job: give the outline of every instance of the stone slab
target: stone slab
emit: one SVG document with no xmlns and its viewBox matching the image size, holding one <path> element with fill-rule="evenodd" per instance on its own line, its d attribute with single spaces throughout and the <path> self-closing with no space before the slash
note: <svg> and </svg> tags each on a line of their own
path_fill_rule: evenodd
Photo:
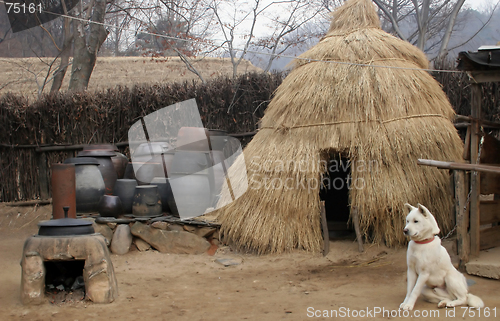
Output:
<svg viewBox="0 0 500 321">
<path fill-rule="evenodd" d="M 500 247 L 496 247 L 488 250 L 480 251 L 479 257 L 471 259 L 466 265 L 466 270 L 468 274 L 495 279 L 500 279 Z"/>
</svg>

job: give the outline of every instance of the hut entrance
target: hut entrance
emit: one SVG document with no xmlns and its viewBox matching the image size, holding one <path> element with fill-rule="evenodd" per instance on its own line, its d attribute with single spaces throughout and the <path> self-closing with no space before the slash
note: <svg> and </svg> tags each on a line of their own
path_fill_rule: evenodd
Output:
<svg viewBox="0 0 500 321">
<path fill-rule="evenodd" d="M 330 239 L 351 237 L 354 230 L 351 223 L 348 223 L 350 215 L 349 198 L 349 194 L 351 183 L 351 168 L 349 159 L 337 154 L 331 154 L 327 163 L 327 171 L 323 177 L 323 183 L 320 190 L 320 199 L 325 202 L 325 207 Z"/>
</svg>

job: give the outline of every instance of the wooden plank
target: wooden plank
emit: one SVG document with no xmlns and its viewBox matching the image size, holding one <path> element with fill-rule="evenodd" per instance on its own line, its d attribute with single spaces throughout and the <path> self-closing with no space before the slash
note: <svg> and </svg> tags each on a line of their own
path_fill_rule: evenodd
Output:
<svg viewBox="0 0 500 321">
<path fill-rule="evenodd" d="M 325 201 L 321 201 L 321 218 L 323 237 L 324 244 L 323 251 L 323 256 L 326 256 L 329 252 L 329 233 L 327 221 L 326 216 Z"/>
<path fill-rule="evenodd" d="M 471 135 L 471 126 L 469 125 L 468 124 L 467 128 L 465 141 L 464 146 L 463 156 L 464 160 L 470 160 L 470 153 Z"/>
<path fill-rule="evenodd" d="M 481 215 L 480 222 L 481 225 L 489 224 L 493 223 L 500 222 L 500 201 L 496 200 L 492 201 L 481 201 L 480 206 Z"/>
<path fill-rule="evenodd" d="M 485 250 L 491 248 L 500 246 L 500 226 L 495 226 L 481 231 L 480 248 L 481 250 Z"/>
<path fill-rule="evenodd" d="M 467 218 L 468 214 L 466 200 L 465 177 L 465 173 L 460 170 L 456 170 L 453 172 L 455 191 L 455 210 L 456 214 L 457 234 L 457 249 L 459 260 L 459 267 L 461 271 L 465 271 L 465 264 L 469 261 L 470 245 L 468 230 L 468 220 Z"/>
<path fill-rule="evenodd" d="M 480 249 L 480 236 L 479 232 L 480 224 L 480 199 L 479 201 L 480 193 L 480 176 L 477 171 L 471 171 L 471 185 L 470 208 L 470 220 L 471 256 L 478 256 Z M 472 84 L 471 106 L 471 116 L 473 120 L 471 124 L 471 164 L 477 164 L 479 161 L 478 157 L 480 140 L 481 136 L 480 125 L 478 121 L 481 117 L 481 112 L 482 88 L 480 84 Z"/>
<path fill-rule="evenodd" d="M 356 238 L 358 243 L 358 248 L 359 252 L 364 252 L 363 242 L 362 237 L 360 231 L 359 220 L 359 216 L 358 209 L 354 207 L 351 208 L 351 213 L 352 219 L 354 226 L 356 234 Z"/>
<path fill-rule="evenodd" d="M 423 159 L 418 159 L 417 162 L 420 165 L 437 167 L 442 169 L 463 170 L 469 171 L 484 172 L 491 173 L 500 174 L 500 166 L 489 165 L 477 164 L 471 164 L 463 163 L 449 162 L 433 160 Z"/>
</svg>

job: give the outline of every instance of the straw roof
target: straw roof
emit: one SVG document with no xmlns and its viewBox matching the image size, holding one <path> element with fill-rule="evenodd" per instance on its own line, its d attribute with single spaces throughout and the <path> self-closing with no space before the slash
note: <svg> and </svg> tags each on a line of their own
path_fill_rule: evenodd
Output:
<svg viewBox="0 0 500 321">
<path fill-rule="evenodd" d="M 296 59 L 293 69 L 276 91 L 262 120 L 262 128 L 244 150 L 244 161 L 241 156 L 230 170 L 231 183 L 245 179 L 242 174 L 246 164 L 249 186 L 247 192 L 237 200 L 218 211 L 218 220 L 221 224 L 224 237 L 239 248 L 259 253 L 280 253 L 297 248 L 317 252 L 321 251 L 323 245 L 320 222 L 319 182 L 325 173 L 324 161 L 331 159 L 332 155 L 341 154 L 351 160 L 352 184 L 349 195 L 350 206 L 359 209 L 361 230 L 367 240 L 395 246 L 406 242 L 403 232 L 405 214 L 403 203 L 423 203 L 434 213 L 443 232 L 450 230 L 452 201 L 448 172 L 434 168 L 418 166 L 416 162 L 418 158 L 454 161 L 460 161 L 463 145 L 451 121 L 455 113 L 439 84 L 423 68 L 427 68 L 428 62 L 423 52 L 413 46 L 382 31 L 374 6 L 370 0 L 350 0 L 334 12 L 331 27 L 326 36 L 316 45 Z"/>
</svg>

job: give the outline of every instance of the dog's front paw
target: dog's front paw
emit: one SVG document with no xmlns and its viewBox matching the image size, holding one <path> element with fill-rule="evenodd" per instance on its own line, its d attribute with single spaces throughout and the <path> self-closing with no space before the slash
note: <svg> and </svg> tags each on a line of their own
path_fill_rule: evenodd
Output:
<svg viewBox="0 0 500 321">
<path fill-rule="evenodd" d="M 438 308 L 450 307 L 449 304 L 450 304 L 450 300 L 446 299 L 442 300 L 438 303 Z"/>
<path fill-rule="evenodd" d="M 413 309 L 413 305 L 408 304 L 404 302 L 400 305 L 400 309 L 406 311 L 411 311 Z"/>
</svg>

